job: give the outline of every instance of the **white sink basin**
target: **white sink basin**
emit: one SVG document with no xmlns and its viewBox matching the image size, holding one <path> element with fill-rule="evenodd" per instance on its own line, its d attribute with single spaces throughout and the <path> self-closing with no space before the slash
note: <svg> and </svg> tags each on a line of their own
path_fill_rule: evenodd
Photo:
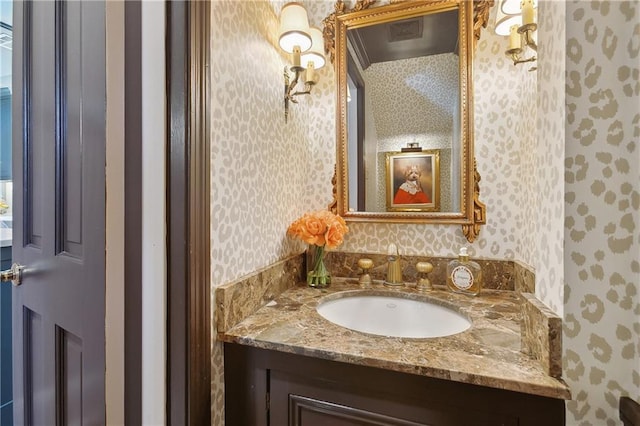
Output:
<svg viewBox="0 0 640 426">
<path fill-rule="evenodd" d="M 392 337 L 419 338 L 428 338 L 448 336 L 462 332 L 470 328 L 471 322 L 462 315 L 455 311 L 434 303 L 409 299 L 393 296 L 363 295 L 355 295 L 321 302 L 317 308 L 317 312 L 329 321 L 346 328 L 366 333 Z"/>
</svg>

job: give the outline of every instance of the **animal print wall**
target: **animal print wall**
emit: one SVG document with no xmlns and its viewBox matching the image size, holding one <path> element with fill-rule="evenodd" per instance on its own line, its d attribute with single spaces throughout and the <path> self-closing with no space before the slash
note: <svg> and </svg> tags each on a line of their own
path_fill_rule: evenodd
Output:
<svg viewBox="0 0 640 426">
<path fill-rule="evenodd" d="M 639 183 L 638 51 L 640 44 L 637 2 L 540 2 L 539 71 L 529 73 L 526 66 L 514 67 L 504 55 L 507 41 L 485 30 L 477 48 L 474 65 L 476 158 L 481 176 L 481 198 L 487 205 L 487 223 L 476 242 L 468 245 L 458 226 L 352 223 L 342 250 L 384 253 L 389 242 L 397 243 L 402 254 L 450 255 L 466 244 L 474 256 L 520 260 L 536 269 L 538 297 L 565 318 L 565 373 L 576 399 L 569 404 L 568 424 L 614 424 L 616 398 L 624 392 L 636 397 L 640 394 L 638 300 L 638 225 Z M 303 246 L 284 235 L 290 222 L 307 210 L 325 208 L 330 201 L 335 152 L 335 78 L 330 64 L 320 71 L 321 80 L 312 95 L 291 106 L 288 123 L 283 122 L 282 73 L 287 60 L 277 47 L 277 16 L 284 1 L 212 1 L 212 77 L 211 192 L 212 284 L 217 287 L 303 250 Z M 213 425 L 222 425 L 222 358 L 219 344 L 213 343 L 212 405 Z M 312 24 L 318 25 L 333 9 L 333 1 L 305 1 Z M 564 114 L 565 81 L 567 108 Z"/>
<path fill-rule="evenodd" d="M 377 134 L 380 139 L 409 133 L 414 134 L 451 132 L 453 120 L 453 112 L 457 107 L 456 99 L 459 93 L 458 76 L 458 56 L 451 53 L 416 58 L 374 63 L 362 73 L 367 89 L 367 93 L 372 99 Z"/>
<path fill-rule="evenodd" d="M 317 127 L 310 133 L 309 109 L 311 104 L 322 101 L 322 97 L 307 98 L 292 106 L 286 124 L 283 105 L 283 70 L 287 60 L 277 47 L 278 15 L 281 4 L 272 4 L 266 1 L 212 1 L 211 49 L 212 47 L 211 78 L 212 85 L 211 128 L 211 279 L 213 287 L 229 282 L 302 250 L 301 246 L 285 236 L 287 225 L 306 210 L 327 207 L 332 189 L 325 183 L 330 181 L 332 172 L 322 159 L 333 149 L 332 129 Z M 221 344 L 212 342 L 212 425 L 223 425 L 223 368 Z M 328 111 L 331 104 L 326 100 Z"/>
<path fill-rule="evenodd" d="M 527 166 L 523 178 L 528 183 L 523 186 L 527 189 L 526 199 L 531 203 L 531 214 L 536 218 L 534 230 L 524 237 L 528 240 L 524 247 L 533 247 L 536 251 L 530 255 L 535 259 L 536 277 L 536 296 L 561 317 L 563 313 L 563 263 L 564 252 L 563 248 L 564 234 L 563 224 L 564 208 L 564 188 L 562 174 L 564 167 L 565 107 L 564 102 L 565 80 L 564 82 L 566 53 L 565 40 L 565 3 L 556 1 L 546 1 L 538 3 L 538 20 L 539 28 L 537 32 L 538 47 L 536 67 L 537 86 L 536 109 L 537 117 L 527 124 L 536 124 L 530 130 L 538 135 L 530 152 L 534 153 L 525 160 Z"/>
<path fill-rule="evenodd" d="M 510 64 L 503 53 L 507 42 L 505 38 L 496 36 L 486 29 L 478 46 L 474 63 L 475 129 L 476 156 L 481 177 L 481 198 L 488 206 L 488 224 L 483 227 L 479 237 L 472 245 L 467 242 L 459 226 L 447 225 L 393 224 L 350 223 L 350 232 L 341 248 L 346 251 L 384 253 L 389 243 L 397 243 L 402 255 L 422 254 L 445 256 L 456 254 L 461 246 L 468 246 L 472 255 L 490 258 L 518 259 L 536 268 L 535 248 L 524 245 L 533 242 L 522 238 L 534 232 L 537 218 L 524 197 L 526 193 L 524 185 L 530 183 L 520 169 L 520 165 L 530 157 L 529 151 L 535 140 L 535 101 L 535 74 Z M 320 105 L 315 101 L 310 113 L 314 118 L 311 130 L 318 126 L 331 132 L 332 143 L 335 139 L 335 123 L 333 107 L 335 101 L 334 74 L 325 72 L 326 80 L 331 82 L 323 96 L 331 110 L 331 114 L 326 114 L 326 109 L 316 113 L 313 109 Z M 333 10 L 333 3 L 326 1 L 305 2 L 312 22 L 318 23 Z M 335 158 L 333 147 L 324 158 Z M 327 161 L 326 166 L 333 172 L 333 162 Z"/>
<path fill-rule="evenodd" d="M 564 366 L 565 378 L 572 389 L 573 401 L 569 402 L 567 423 L 573 425 L 620 425 L 617 409 L 620 395 L 628 395 L 637 401 L 640 397 L 640 306 L 639 302 L 640 268 L 640 5 L 637 1 L 587 2 L 566 2 L 566 102 L 565 215 Z"/>
<path fill-rule="evenodd" d="M 399 151 L 410 142 L 417 143 L 424 149 L 440 149 L 440 211 L 452 211 L 451 181 L 452 169 L 451 157 L 453 114 L 458 108 L 459 81 L 458 76 L 459 63 L 457 55 L 449 53 L 415 58 L 371 64 L 362 74 L 372 106 L 377 139 L 377 161 L 372 161 L 365 164 L 365 170 L 375 171 L 376 193 L 367 193 L 367 197 L 375 197 L 375 211 L 386 211 L 387 194 L 386 187 L 386 167 L 385 152 Z"/>
<path fill-rule="evenodd" d="M 283 2 L 249 2 L 215 1 L 214 6 L 214 23 L 222 19 L 222 24 L 213 27 L 214 57 L 224 58 L 223 63 L 213 62 L 214 120 L 212 143 L 213 246 L 212 275 L 214 284 L 229 281 L 301 249 L 300 245 L 285 238 L 273 238 L 276 228 L 283 232 L 294 216 L 311 209 L 324 208 L 331 200 L 330 180 L 333 172 L 335 153 L 335 79 L 331 65 L 320 70 L 321 81 L 314 89 L 314 94 L 293 106 L 289 122 L 285 127 L 282 118 L 281 99 L 282 83 L 276 75 L 281 73 L 286 60 L 276 47 L 277 15 Z M 351 231 L 342 248 L 349 251 L 384 252 L 389 242 L 396 242 L 404 254 L 452 255 L 463 245 L 469 245 L 472 255 L 490 258 L 518 259 L 536 268 L 535 250 L 526 239 L 535 231 L 535 218 L 525 198 L 529 177 L 536 173 L 523 173 L 519 166 L 530 157 L 529 150 L 535 140 L 535 105 L 530 100 L 535 97 L 535 74 L 521 67 L 513 67 L 503 55 L 506 40 L 486 30 L 478 46 L 474 65 L 476 158 L 481 175 L 481 198 L 488 206 L 488 222 L 477 241 L 470 246 L 458 226 L 446 225 L 351 224 Z M 251 147 L 261 148 L 267 144 L 270 156 L 259 160 L 264 165 L 271 161 L 271 166 L 258 169 L 269 183 L 257 187 L 267 187 L 279 197 L 262 204 L 261 192 L 254 185 L 244 185 L 230 177 L 229 171 L 241 167 L 232 174 L 243 174 L 246 155 L 258 155 Z M 261 250 L 254 256 L 237 256 L 228 264 L 220 254 L 230 255 L 251 251 L 251 237 L 241 243 L 239 234 L 230 231 L 240 223 L 252 237 L 259 235 L 269 241 L 267 250 Z M 317 25 L 334 9 L 329 1 L 306 1 L 311 23 Z M 282 174 L 291 174 L 295 183 L 294 196 L 286 196 L 280 189 L 290 186 L 290 179 L 282 179 Z M 261 63 L 261 72 L 244 72 L 256 66 L 247 49 L 255 52 Z M 269 233 L 261 226 L 266 220 L 259 212 L 270 211 Z M 287 162 L 300 166 L 298 170 L 280 167 Z M 247 196 L 236 200 L 230 195 L 237 190 Z M 230 87 L 243 93 L 229 93 L 225 84 Z M 216 221 L 236 216 L 238 221 Z M 272 206 L 286 204 L 284 208 Z M 227 145 L 235 152 L 228 152 Z"/>
</svg>

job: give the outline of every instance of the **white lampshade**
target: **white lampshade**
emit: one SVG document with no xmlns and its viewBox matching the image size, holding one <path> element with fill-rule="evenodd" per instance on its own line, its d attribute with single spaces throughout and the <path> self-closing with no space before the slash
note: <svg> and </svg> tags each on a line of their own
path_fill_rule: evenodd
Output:
<svg viewBox="0 0 640 426">
<path fill-rule="evenodd" d="M 516 15 L 521 13 L 521 9 L 520 0 L 501 0 L 500 6 L 498 10 L 502 12 L 506 15 Z"/>
<path fill-rule="evenodd" d="M 324 42 L 322 33 L 317 27 L 311 27 L 310 31 L 312 42 L 311 48 L 305 52 L 301 54 L 301 66 L 306 67 L 309 62 L 313 62 L 316 71 L 321 68 L 325 65 L 325 58 L 323 54 L 324 46 Z"/>
<path fill-rule="evenodd" d="M 511 15 L 520 14 L 522 9 L 521 0 L 500 0 L 500 7 L 497 9 L 507 15 Z M 536 9 L 537 7 L 537 0 L 533 0 L 533 8 Z"/>
<path fill-rule="evenodd" d="M 503 11 L 499 8 L 496 14 L 496 22 L 494 30 L 497 35 L 506 36 L 510 35 L 510 26 L 515 25 L 522 26 L 522 15 L 519 14 L 515 15 L 508 15 L 502 12 Z"/>
<path fill-rule="evenodd" d="M 282 8 L 280 16 L 280 30 L 279 45 L 286 53 L 293 53 L 294 46 L 299 46 L 302 53 L 311 47 L 312 41 L 309 31 L 309 24 L 306 9 L 299 3 L 293 2 L 287 4 Z"/>
</svg>

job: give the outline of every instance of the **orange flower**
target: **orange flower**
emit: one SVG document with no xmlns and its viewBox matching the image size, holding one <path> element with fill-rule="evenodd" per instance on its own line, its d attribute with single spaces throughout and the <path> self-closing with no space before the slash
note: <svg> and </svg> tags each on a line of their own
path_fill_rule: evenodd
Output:
<svg viewBox="0 0 640 426">
<path fill-rule="evenodd" d="M 304 241 L 310 244 L 320 245 L 324 245 L 324 235 L 326 231 L 327 226 L 324 220 L 320 216 L 309 214 L 303 215 L 303 221 L 306 232 L 302 237 Z"/>
<path fill-rule="evenodd" d="M 335 248 L 343 243 L 344 234 L 349 231 L 343 218 L 332 213 L 326 210 L 321 210 L 314 212 L 305 214 L 290 225 L 287 231 L 288 235 L 296 237 L 309 244 L 317 245 L 321 247 L 326 245 L 330 248 Z"/>
<path fill-rule="evenodd" d="M 343 236 L 345 232 L 344 228 L 341 224 L 336 221 L 329 226 L 326 235 L 326 244 L 328 248 L 333 249 L 342 244 L 343 240 Z"/>
</svg>

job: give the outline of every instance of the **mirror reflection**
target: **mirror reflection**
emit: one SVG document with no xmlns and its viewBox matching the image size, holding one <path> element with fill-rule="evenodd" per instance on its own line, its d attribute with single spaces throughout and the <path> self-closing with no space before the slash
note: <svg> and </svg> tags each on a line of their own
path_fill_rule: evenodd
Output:
<svg viewBox="0 0 640 426">
<path fill-rule="evenodd" d="M 461 212 L 461 149 L 459 31 L 459 10 L 453 9 L 394 21 L 347 29 L 347 123 L 349 212 Z"/>
<path fill-rule="evenodd" d="M 375 0 L 358 0 L 352 9 L 346 10 L 343 0 L 336 0 L 335 12 L 324 19 L 325 49 L 335 61 L 337 85 L 337 144 L 336 175 L 333 181 L 335 198 L 329 208 L 350 221 L 460 224 L 467 241 L 473 242 L 485 221 L 485 205 L 479 201 L 479 179 L 473 155 L 473 98 L 472 69 L 474 41 L 479 38 L 482 27 L 486 25 L 493 0 L 476 0 L 472 2 L 461 0 L 419 0 L 396 2 L 382 6 L 369 8 Z"/>
</svg>

